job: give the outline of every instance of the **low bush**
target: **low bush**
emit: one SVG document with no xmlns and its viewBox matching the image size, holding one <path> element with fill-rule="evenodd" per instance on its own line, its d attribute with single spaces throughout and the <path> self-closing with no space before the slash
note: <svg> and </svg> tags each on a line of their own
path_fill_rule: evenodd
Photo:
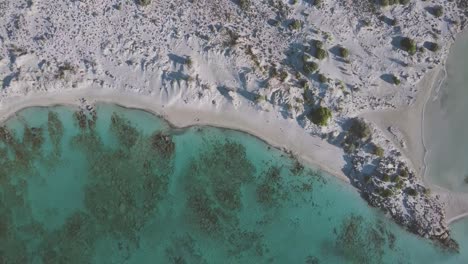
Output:
<svg viewBox="0 0 468 264">
<path fill-rule="evenodd" d="M 369 127 L 365 122 L 365 121 L 359 118 L 355 118 L 350 122 L 352 122 L 348 132 L 349 132 L 351 136 L 356 138 L 361 139 L 367 138 L 371 135 L 371 131 Z"/>
<path fill-rule="evenodd" d="M 339 55 L 344 58 L 347 58 L 349 56 L 349 52 L 346 48 L 342 47 L 339 47 Z"/>
<path fill-rule="evenodd" d="M 377 145 L 375 145 L 373 150 L 373 154 L 379 157 L 383 157 L 384 155 L 384 149 L 381 147 Z"/>
<path fill-rule="evenodd" d="M 399 78 L 397 76 L 393 75 L 392 76 L 392 80 L 395 85 L 399 85 L 401 82 Z"/>
<path fill-rule="evenodd" d="M 416 53 L 417 48 L 416 43 L 414 40 L 407 37 L 404 37 L 401 41 L 401 47 L 410 54 L 413 55 Z"/>
<path fill-rule="evenodd" d="M 320 48 L 317 48 L 315 52 L 315 57 L 320 60 L 322 60 L 326 58 L 327 57 L 327 53 L 324 49 Z"/>
<path fill-rule="evenodd" d="M 317 108 L 312 110 L 307 116 L 310 121 L 317 125 L 321 126 L 325 126 L 327 125 L 329 120 L 332 116 L 331 110 L 325 107 L 319 107 Z"/>
<path fill-rule="evenodd" d="M 142 6 L 146 6 L 150 4 L 151 2 L 151 0 L 137 0 L 137 3 Z"/>
<path fill-rule="evenodd" d="M 412 196 L 416 196 L 418 194 L 416 190 L 412 188 L 408 188 L 406 192 L 407 192 L 408 195 Z"/>
<path fill-rule="evenodd" d="M 313 62 L 304 62 L 303 69 L 306 74 L 310 74 L 318 70 L 318 66 L 317 63 Z"/>
</svg>

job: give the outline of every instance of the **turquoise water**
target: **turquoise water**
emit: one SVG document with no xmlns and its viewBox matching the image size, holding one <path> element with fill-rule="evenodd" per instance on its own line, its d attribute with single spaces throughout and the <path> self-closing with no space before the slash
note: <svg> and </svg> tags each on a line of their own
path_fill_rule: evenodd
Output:
<svg viewBox="0 0 468 264">
<path fill-rule="evenodd" d="M 29 108 L 19 112 L 0 129 L 0 263 L 465 263 L 468 258 L 468 225 L 461 222 L 455 225 L 455 237 L 461 244 L 461 254 L 451 254 L 400 229 L 377 210 L 368 207 L 355 190 L 331 176 L 302 166 L 293 159 L 253 137 L 239 132 L 208 127 L 172 128 L 163 120 L 143 111 L 125 109 L 114 105 L 97 105 L 97 116 L 78 114 L 74 109 L 65 107 Z"/>
</svg>

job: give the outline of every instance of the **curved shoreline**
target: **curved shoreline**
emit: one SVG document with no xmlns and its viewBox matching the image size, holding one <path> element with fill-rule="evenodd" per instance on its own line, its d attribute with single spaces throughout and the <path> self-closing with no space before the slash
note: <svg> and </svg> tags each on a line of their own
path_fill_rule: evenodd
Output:
<svg viewBox="0 0 468 264">
<path fill-rule="evenodd" d="M 111 89 L 92 88 L 69 90 L 57 92 L 50 92 L 29 94 L 28 96 L 12 97 L 1 103 L 0 110 L 0 122 L 4 122 L 20 110 L 30 107 L 62 105 L 81 106 L 80 99 L 84 98 L 89 104 L 100 103 L 111 103 L 122 107 L 146 111 L 164 119 L 172 126 L 179 128 L 184 128 L 194 126 L 210 126 L 240 131 L 251 135 L 276 148 L 290 151 L 302 162 L 313 168 L 330 174 L 347 183 L 350 181 L 342 171 L 345 166 L 344 154 L 342 149 L 330 144 L 315 136 L 311 135 L 299 126 L 295 120 L 289 120 L 270 112 L 256 110 L 248 106 L 243 106 L 241 111 L 236 110 L 232 105 L 224 104 L 216 108 L 202 104 L 196 105 L 175 101 L 168 103 L 161 102 L 159 98 L 149 95 L 143 95 L 130 92 L 123 92 Z"/>
</svg>

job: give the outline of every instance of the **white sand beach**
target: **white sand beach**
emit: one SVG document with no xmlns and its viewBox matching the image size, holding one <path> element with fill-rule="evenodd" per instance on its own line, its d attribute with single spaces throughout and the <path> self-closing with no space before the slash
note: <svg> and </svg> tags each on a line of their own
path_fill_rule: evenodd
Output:
<svg viewBox="0 0 468 264">
<path fill-rule="evenodd" d="M 215 108 L 205 104 L 196 105 L 184 103 L 181 99 L 168 104 L 161 103 L 160 98 L 132 93 L 124 93 L 113 90 L 91 88 L 89 89 L 81 89 L 58 92 L 33 94 L 12 98 L 0 106 L 0 112 L 1 120 L 5 120 L 20 110 L 28 107 L 39 106 L 65 105 L 78 106 L 83 105 L 79 99 L 83 98 L 90 104 L 100 102 L 117 104 L 129 108 L 141 109 L 162 117 L 173 125 L 181 128 L 196 125 L 206 125 L 232 129 L 242 131 L 255 136 L 278 148 L 291 151 L 300 161 L 338 177 L 343 181 L 350 182 L 342 170 L 345 164 L 343 150 L 326 142 L 321 139 L 306 132 L 295 122 L 283 118 L 273 112 L 260 111 L 244 106 L 241 112 L 226 104 L 221 108 Z"/>
</svg>

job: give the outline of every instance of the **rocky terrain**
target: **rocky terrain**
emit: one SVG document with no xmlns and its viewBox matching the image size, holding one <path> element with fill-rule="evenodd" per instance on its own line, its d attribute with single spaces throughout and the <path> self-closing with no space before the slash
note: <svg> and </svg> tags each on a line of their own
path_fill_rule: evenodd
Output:
<svg viewBox="0 0 468 264">
<path fill-rule="evenodd" d="M 386 210 L 396 221 L 416 234 L 436 240 L 451 248 L 458 248 L 450 238 L 442 203 L 424 187 L 420 175 L 416 175 L 408 159 L 376 127 L 356 117 L 365 112 L 382 109 L 394 109 L 412 104 L 422 88 L 416 85 L 430 70 L 444 63 L 455 36 L 466 26 L 467 8 L 465 1 L 423 0 L 377 1 L 326 0 L 189 0 L 155 1 L 145 0 L 125 1 L 109 0 L 53 1 L 39 0 L 7 1 L 0 1 L 0 58 L 1 102 L 7 102 L 11 97 L 36 93 L 88 88 L 118 90 L 161 98 L 167 102 L 181 101 L 187 104 L 202 103 L 218 108 L 226 104 L 233 104 L 239 112 L 246 105 L 255 107 L 259 111 L 275 112 L 287 119 L 294 119 L 307 131 L 345 149 L 348 165 L 344 170 L 352 183 L 372 205 Z M 397 128 L 390 133 L 400 138 Z"/>
</svg>

